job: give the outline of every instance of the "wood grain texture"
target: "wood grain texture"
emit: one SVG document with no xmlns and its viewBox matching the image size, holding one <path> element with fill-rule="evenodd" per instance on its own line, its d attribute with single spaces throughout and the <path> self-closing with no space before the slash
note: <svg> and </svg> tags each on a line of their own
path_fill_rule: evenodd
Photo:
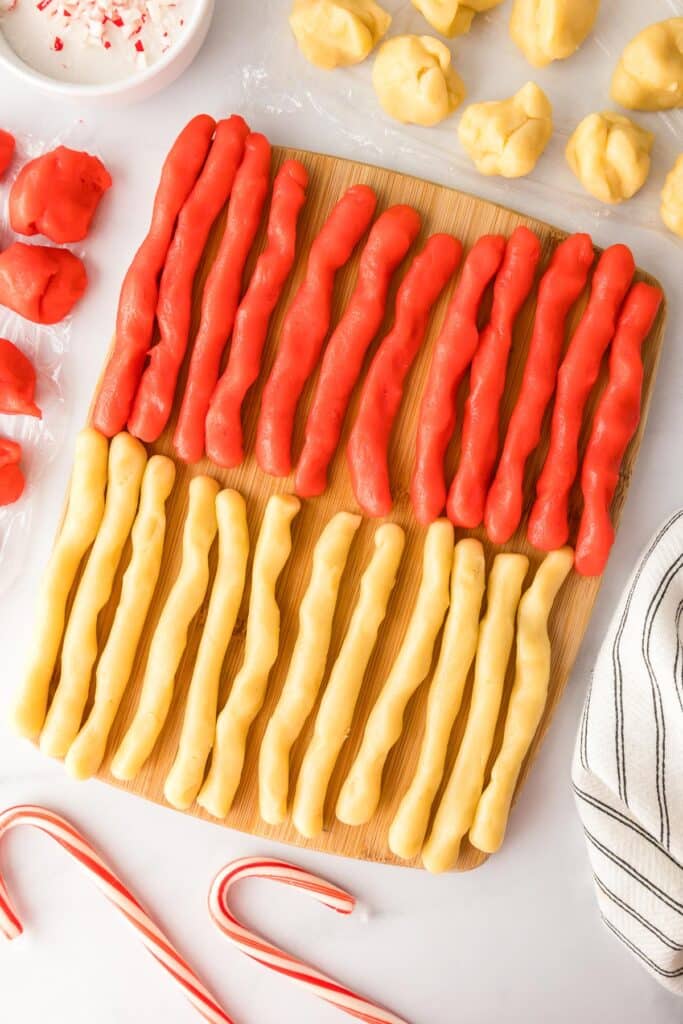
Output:
<svg viewBox="0 0 683 1024">
<path fill-rule="evenodd" d="M 297 632 L 299 605 L 309 579 L 312 549 L 324 523 L 338 510 L 357 511 L 346 468 L 344 451 L 352 416 L 347 417 L 343 439 L 331 469 L 331 486 L 321 498 L 304 502 L 293 528 L 294 551 L 277 587 L 282 616 L 280 656 L 270 678 L 265 704 L 250 733 L 242 783 L 225 825 L 251 833 L 327 852 L 380 862 L 401 863 L 388 851 L 387 836 L 390 823 L 413 774 L 420 745 L 429 680 L 422 685 L 407 709 L 404 733 L 387 760 L 380 808 L 370 824 L 356 829 L 335 821 L 334 806 L 343 780 L 357 750 L 368 713 L 388 673 L 410 613 L 419 582 L 424 531 L 413 519 L 408 494 L 412 467 L 417 413 L 434 341 L 453 289 L 449 286 L 436 307 L 428 335 L 410 377 L 392 441 L 390 463 L 395 506 L 390 518 L 405 527 L 407 543 L 397 582 L 359 700 L 352 733 L 344 747 L 328 792 L 324 833 L 314 841 L 303 840 L 290 823 L 273 828 L 260 821 L 257 804 L 257 759 L 263 731 L 280 693 Z M 423 216 L 423 232 L 411 255 L 432 231 L 452 232 L 468 247 L 483 233 L 509 233 L 522 222 L 537 232 L 542 242 L 541 273 L 554 246 L 566 236 L 558 229 L 467 194 L 367 165 L 300 151 L 276 149 L 274 171 L 287 156 L 301 159 L 311 174 L 309 197 L 301 218 L 298 262 L 273 319 L 260 381 L 246 399 L 245 438 L 248 452 L 253 446 L 261 389 L 275 353 L 283 314 L 304 273 L 306 251 L 333 204 L 352 183 L 364 182 L 377 189 L 380 212 L 396 202 L 412 204 Z M 252 552 L 268 496 L 293 489 L 293 479 L 275 480 L 259 472 L 251 453 L 239 469 L 223 472 L 206 460 L 190 468 L 178 463 L 178 480 L 168 504 L 168 525 L 162 574 L 137 656 L 132 680 L 114 726 L 100 778 L 118 786 L 107 771 L 112 755 L 133 717 L 151 635 L 179 567 L 182 528 L 187 506 L 188 482 L 195 473 L 211 473 L 225 486 L 239 489 L 247 501 Z M 572 574 L 559 595 L 550 623 L 553 651 L 552 679 L 546 711 L 518 783 L 522 786 L 565 687 L 601 582 Z M 154 754 L 136 781 L 121 788 L 163 804 L 163 785 L 176 753 L 187 689 L 208 603 L 208 596 L 190 631 L 188 645 L 180 665 L 172 707 Z M 357 594 L 360 577 L 372 550 L 372 535 L 379 521 L 364 520 L 354 541 L 341 588 L 327 670 L 338 652 Z M 663 308 L 644 347 L 645 377 L 643 418 L 627 454 L 612 511 L 619 519 L 645 423 L 662 342 L 665 313 Z M 518 392 L 533 318 L 534 296 L 526 303 L 517 323 L 502 412 L 504 430 Z M 220 707 L 242 660 L 248 585 L 235 632 L 228 649 L 222 677 Z M 481 530 L 473 533 L 484 541 L 488 569 L 497 549 L 527 553 L 531 563 L 527 586 L 542 556 L 527 544 L 524 525 L 504 548 L 493 548 Z M 338 320 L 355 281 L 359 252 L 337 278 L 333 320 Z M 197 329 L 200 293 L 223 227 L 224 217 L 214 229 L 196 285 L 193 332 Z M 107 636 L 119 596 L 122 572 L 130 558 L 127 546 L 112 597 L 99 619 L 100 646 Z M 544 440 L 531 461 L 527 477 L 525 512 L 529 511 L 535 478 L 545 455 L 549 430 L 546 416 Z M 312 732 L 315 710 L 293 750 L 290 803 L 301 759 Z M 149 450 L 174 456 L 171 439 L 184 381 L 184 368 L 169 429 Z M 449 747 L 448 772 L 452 766 L 468 710 L 471 678 Z M 310 384 L 300 405 L 295 434 L 295 455 L 300 450 L 306 413 L 313 392 Z M 457 868 L 464 870 L 480 865 L 486 857 L 464 842 Z M 571 500 L 572 540 L 580 511 L 580 495 L 576 487 Z M 449 473 L 457 463 L 459 429 L 448 456 Z M 605 368 L 589 404 L 591 415 L 605 380 Z M 505 715 L 501 714 L 491 764 L 499 747 Z M 384 330 L 389 324 L 399 273 L 395 280 Z M 585 303 L 585 294 L 571 317 L 574 326 Z M 513 676 L 512 665 L 506 683 L 504 713 Z M 460 426 L 467 380 L 460 393 Z M 205 818 L 209 816 L 195 806 L 188 813 Z M 584 446 L 590 422 L 587 417 L 581 442 Z M 255 250 L 264 244 L 264 224 Z M 355 390 L 352 413 L 359 396 Z"/>
</svg>

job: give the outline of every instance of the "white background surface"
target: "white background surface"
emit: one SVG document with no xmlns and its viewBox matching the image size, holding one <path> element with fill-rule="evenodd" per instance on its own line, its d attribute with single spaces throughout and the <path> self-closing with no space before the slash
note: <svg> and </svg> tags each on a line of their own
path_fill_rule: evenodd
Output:
<svg viewBox="0 0 683 1024">
<path fill-rule="evenodd" d="M 381 162 L 446 183 L 463 184 L 455 166 L 421 147 L 424 133 L 415 133 L 411 151 L 398 147 L 379 116 L 370 120 L 353 102 L 346 107 L 344 133 L 317 111 L 306 94 L 316 80 L 300 63 L 283 24 L 287 3 L 256 4 L 219 0 L 212 35 L 193 68 L 169 91 L 137 108 L 118 112 L 57 109 L 0 70 L 0 121 L 6 128 L 50 139 L 84 120 L 78 131 L 108 164 L 116 181 L 86 251 L 92 287 L 77 314 L 64 375 L 70 419 L 66 444 L 37 489 L 30 549 L 20 579 L 0 599 L 0 806 L 37 801 L 66 814 L 93 839 L 165 927 L 240 1024 L 328 1024 L 342 1016 L 234 952 L 211 925 L 205 907 L 209 881 L 226 860 L 249 853 L 281 853 L 351 889 L 369 907 L 370 920 L 338 918 L 302 897 L 265 884 L 246 883 L 237 900 L 250 923 L 418 1024 L 573 1023 L 672 1024 L 681 1020 L 683 1005 L 659 987 L 601 927 L 593 897 L 590 874 L 569 785 L 570 756 L 587 679 L 614 602 L 640 550 L 660 519 L 683 500 L 680 445 L 683 428 L 681 330 L 681 248 L 658 232 L 629 226 L 627 218 L 595 218 L 591 205 L 552 195 L 553 166 L 562 185 L 568 184 L 559 163 L 545 168 L 546 190 L 524 183 L 511 187 L 511 203 L 569 229 L 591 230 L 597 244 L 630 241 L 639 261 L 669 286 L 670 324 L 651 416 L 616 547 L 580 657 L 535 769 L 517 806 L 504 850 L 475 873 L 435 878 L 409 870 L 369 865 L 282 848 L 141 802 L 96 782 L 77 785 L 29 746 L 10 736 L 4 724 L 6 706 L 30 644 L 33 595 L 48 552 L 67 481 L 73 436 L 82 423 L 109 339 L 120 279 L 146 223 L 162 156 L 182 123 L 201 108 L 219 116 L 238 108 L 275 141 Z M 118 1024 L 161 1020 L 181 1024 L 198 1018 L 112 910 L 54 844 L 24 830 L 3 841 L 0 863 L 28 929 L 20 942 L 0 946 L 1 1021 L 11 1024 Z M 276 50 L 291 78 L 272 82 L 243 72 Z M 519 57 L 506 50 L 494 77 L 522 83 L 529 74 Z M 573 103 L 565 70 L 544 72 L 543 84 L 556 84 L 563 104 Z M 583 75 L 575 100 L 586 110 L 607 102 L 590 98 L 592 83 Z M 500 198 L 494 182 L 476 179 L 479 193 Z M 482 80 L 472 91 L 476 99 L 496 92 Z M 287 88 L 293 98 L 283 111 L 277 96 Z M 472 43 L 485 48 L 484 25 Z"/>
</svg>

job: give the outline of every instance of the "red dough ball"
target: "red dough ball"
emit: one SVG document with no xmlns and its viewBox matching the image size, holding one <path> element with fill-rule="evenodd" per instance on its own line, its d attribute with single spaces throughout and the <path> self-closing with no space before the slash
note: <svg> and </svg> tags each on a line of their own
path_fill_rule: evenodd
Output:
<svg viewBox="0 0 683 1024">
<path fill-rule="evenodd" d="M 91 223 L 104 192 L 111 187 L 112 179 L 102 162 L 95 156 L 61 146 L 31 161 L 23 167 L 12 187 L 9 202 L 10 224 L 15 233 L 32 236 L 39 233 L 58 244 L 79 242 L 87 236 Z"/>
<path fill-rule="evenodd" d="M 17 242 L 0 254 L 0 304 L 36 323 L 53 324 L 65 317 L 84 293 L 87 285 L 87 274 L 82 261 L 68 250 L 44 246 L 34 246 Z"/>
<path fill-rule="evenodd" d="M 10 505 L 17 501 L 23 493 L 25 485 L 25 479 L 19 464 L 22 452 L 21 444 L 6 438 L 0 438 L 0 506 Z"/>
<path fill-rule="evenodd" d="M 12 134 L 4 130 L 0 129 L 0 179 L 2 177 L 12 161 L 15 149 L 15 139 Z"/>
</svg>

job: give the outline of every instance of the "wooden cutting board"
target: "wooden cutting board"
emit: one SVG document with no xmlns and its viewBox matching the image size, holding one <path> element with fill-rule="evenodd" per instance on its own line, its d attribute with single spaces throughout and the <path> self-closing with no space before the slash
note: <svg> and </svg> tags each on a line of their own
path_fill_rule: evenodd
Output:
<svg viewBox="0 0 683 1024">
<path fill-rule="evenodd" d="M 281 690 L 297 630 L 297 611 L 309 577 L 312 549 L 324 523 L 337 511 L 357 509 L 346 470 L 344 450 L 352 415 L 347 417 L 344 439 L 331 470 L 331 486 L 321 498 L 304 502 L 293 528 L 293 553 L 277 588 L 282 616 L 280 656 L 270 678 L 266 702 L 250 733 L 242 784 L 225 825 L 247 832 L 332 853 L 380 862 L 401 863 L 388 851 L 388 828 L 415 767 L 422 735 L 428 683 L 422 685 L 406 711 L 404 733 L 387 760 L 380 808 L 370 824 L 356 829 L 335 821 L 334 808 L 340 787 L 359 745 L 366 718 L 386 677 L 402 637 L 419 583 L 424 532 L 413 520 L 408 495 L 418 408 L 433 346 L 452 288 L 448 288 L 435 310 L 428 335 L 408 381 L 405 398 L 393 437 L 390 462 L 395 504 L 391 518 L 406 529 L 407 546 L 387 616 L 363 686 L 351 734 L 339 760 L 328 795 L 324 833 L 315 841 L 305 842 L 289 823 L 273 829 L 259 819 L 257 800 L 257 759 L 262 734 Z M 423 232 L 419 244 L 433 231 L 452 232 L 468 247 L 485 232 L 509 235 L 518 224 L 527 224 L 541 237 L 544 267 L 554 246 L 566 236 L 562 231 L 470 195 L 371 166 L 307 152 L 277 149 L 274 155 L 274 170 L 287 156 L 301 159 L 311 174 L 309 197 L 301 218 L 298 262 L 273 320 L 260 381 L 247 398 L 245 416 L 247 450 L 252 448 L 262 385 L 272 363 L 284 313 L 303 275 L 307 250 L 333 204 L 351 184 L 363 182 L 377 190 L 380 211 L 396 203 L 409 203 L 423 214 Z M 268 496 L 293 489 L 292 479 L 279 480 L 263 475 L 250 454 L 238 470 L 222 471 L 207 461 L 188 468 L 178 461 L 178 478 L 168 505 L 168 527 L 162 573 L 136 661 L 133 676 L 113 730 L 100 778 L 119 786 L 108 772 L 110 760 L 134 713 L 150 639 L 178 568 L 189 481 L 197 473 L 210 473 L 224 485 L 239 489 L 247 499 L 252 550 Z M 572 573 L 561 593 L 551 618 L 553 657 L 550 695 L 543 719 L 520 779 L 522 786 L 565 687 L 586 628 L 600 583 Z M 188 646 L 179 669 L 172 709 L 153 755 L 135 782 L 122 788 L 163 804 L 163 784 L 176 752 L 187 689 L 209 597 L 190 629 Z M 358 532 L 342 583 L 328 666 L 333 662 L 346 628 L 377 523 L 366 519 Z M 615 520 L 619 518 L 642 435 L 661 348 L 665 316 L 663 309 L 644 348 L 645 374 L 643 419 L 627 454 L 613 508 Z M 516 326 L 501 421 L 505 428 L 520 384 L 534 312 L 533 298 L 527 302 Z M 220 706 L 242 661 L 247 592 L 224 665 Z M 359 253 L 339 275 L 335 293 L 334 320 L 338 320 L 355 281 Z M 197 327 L 201 291 L 223 228 L 223 218 L 213 232 L 196 285 L 193 332 Z M 103 646 L 118 601 L 122 574 L 130 554 L 127 546 L 111 600 L 100 616 L 99 631 Z M 526 541 L 524 525 L 504 549 L 528 554 L 531 564 L 527 585 L 542 557 Z M 535 477 L 545 455 L 548 432 L 547 420 L 543 440 L 529 467 L 525 507 L 529 509 Z M 293 751 L 292 778 L 293 783 L 313 728 L 314 712 Z M 466 718 L 471 681 L 447 755 L 450 772 Z M 486 857 L 464 842 L 457 868 L 464 870 L 480 865 Z M 311 382 L 299 407 L 294 450 L 300 449 L 306 411 L 313 391 Z M 174 456 L 171 441 L 175 414 L 168 429 L 150 451 Z M 490 544 L 481 530 L 474 533 L 484 541 L 488 567 L 499 549 Z M 580 510 L 580 495 L 575 492 L 571 504 L 573 530 Z M 449 472 L 457 462 L 459 434 L 449 451 Z M 501 714 L 493 757 L 498 749 L 505 715 Z M 575 324 L 585 303 L 585 295 L 572 316 Z M 397 275 L 385 327 L 390 325 Z M 184 374 L 177 391 L 176 414 L 183 388 Z M 513 676 L 508 672 L 504 710 Z M 590 401 L 591 414 L 604 379 Z M 265 231 L 262 227 L 256 250 L 263 246 Z M 196 806 L 188 813 L 209 818 Z M 652 280 L 641 271 L 638 278 Z"/>
</svg>

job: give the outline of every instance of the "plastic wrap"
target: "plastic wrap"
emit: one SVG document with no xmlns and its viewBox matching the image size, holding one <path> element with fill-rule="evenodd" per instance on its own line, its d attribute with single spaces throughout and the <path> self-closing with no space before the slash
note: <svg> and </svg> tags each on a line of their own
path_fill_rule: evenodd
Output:
<svg viewBox="0 0 683 1024">
<path fill-rule="evenodd" d="M 610 100 L 609 89 L 612 74 L 623 48 L 635 34 L 650 23 L 683 14 L 683 0 L 653 0 L 645 6 L 618 0 L 603 0 L 594 32 L 574 56 L 541 69 L 532 67 L 510 39 L 508 29 L 511 4 L 508 0 L 499 7 L 476 17 L 469 34 L 447 41 L 453 54 L 453 62 L 468 88 L 467 103 L 508 97 L 529 79 L 535 81 L 548 95 L 553 105 L 555 130 L 551 142 L 532 174 L 522 179 L 487 178 L 487 191 L 503 204 L 515 207 L 517 194 L 579 206 L 600 218 L 612 218 L 657 231 L 676 243 L 659 218 L 659 197 L 665 177 L 683 147 L 683 112 L 676 110 L 659 114 L 621 111 L 655 133 L 651 172 L 647 183 L 633 199 L 617 207 L 605 206 L 586 193 L 571 172 L 564 157 L 567 140 L 580 120 L 590 112 L 619 108 Z M 264 108 L 277 117 L 299 117 L 307 107 L 333 125 L 337 134 L 354 144 L 357 159 L 397 168 L 403 154 L 424 164 L 423 177 L 434 178 L 469 192 L 480 192 L 482 179 L 460 145 L 456 132 L 461 109 L 435 128 L 406 127 L 388 118 L 379 107 L 371 82 L 372 56 L 359 66 L 327 72 L 310 65 L 299 52 L 286 23 L 290 0 L 269 0 L 262 15 L 269 23 L 282 22 L 282 32 L 269 34 L 274 41 L 259 63 L 241 69 L 245 113 L 255 116 Z M 407 33 L 438 35 L 408 0 L 381 0 L 393 17 L 389 35 Z"/>
</svg>

